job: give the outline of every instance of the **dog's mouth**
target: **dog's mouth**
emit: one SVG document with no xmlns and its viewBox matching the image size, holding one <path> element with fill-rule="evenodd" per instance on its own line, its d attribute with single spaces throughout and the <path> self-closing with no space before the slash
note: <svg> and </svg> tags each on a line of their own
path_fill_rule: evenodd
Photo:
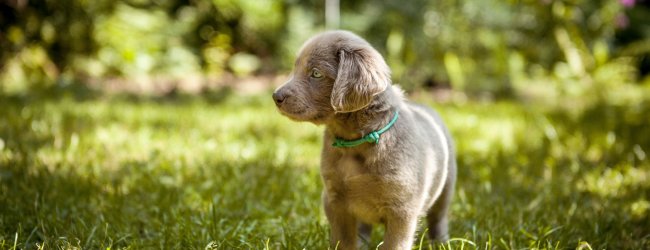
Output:
<svg viewBox="0 0 650 250">
<path fill-rule="evenodd" d="M 278 108 L 281 114 L 291 119 L 292 120 L 301 122 L 305 121 L 310 122 L 317 124 L 318 124 L 322 123 L 325 117 L 324 115 L 309 109 L 287 110 L 286 110 L 282 108 Z"/>
<path fill-rule="evenodd" d="M 287 110 L 279 107 L 278 109 L 282 115 L 283 115 L 293 120 L 302 121 L 308 120 L 307 118 L 308 114 L 307 109 L 291 110 Z"/>
</svg>

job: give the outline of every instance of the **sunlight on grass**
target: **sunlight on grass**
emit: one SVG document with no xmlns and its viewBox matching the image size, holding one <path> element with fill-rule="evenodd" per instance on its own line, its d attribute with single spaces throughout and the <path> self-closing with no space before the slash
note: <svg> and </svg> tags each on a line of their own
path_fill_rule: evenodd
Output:
<svg viewBox="0 0 650 250">
<path fill-rule="evenodd" d="M 600 169 L 597 168 L 583 175 L 581 179 L 577 184 L 577 188 L 582 191 L 590 192 L 606 198 L 611 198 L 621 196 L 628 195 L 637 190 L 633 190 L 639 187 L 650 188 L 650 169 L 641 169 L 628 166 L 621 166 L 623 167 Z"/>
<path fill-rule="evenodd" d="M 320 204 L 321 183 L 318 169 L 322 128 L 306 123 L 293 122 L 277 113 L 268 95 L 243 96 L 233 95 L 218 101 L 198 97 L 164 100 L 115 96 L 82 101 L 69 98 L 41 100 L 2 99 L 4 123 L 0 123 L 0 204 L 11 204 L 0 208 L 0 244 L 22 248 L 112 248 L 327 249 L 328 229 Z M 563 110 L 541 110 L 534 106 L 508 102 L 480 103 L 475 102 L 438 104 L 422 99 L 437 108 L 452 130 L 458 150 L 459 176 L 455 200 L 452 205 L 451 242 L 433 247 L 423 234 L 418 235 L 419 249 L 530 248 L 641 248 L 648 246 L 649 186 L 649 167 L 645 157 L 649 137 L 641 118 L 649 106 L 641 104 L 635 109 L 618 106 L 597 107 L 581 116 L 567 115 Z M 368 245 L 372 248 L 381 243 L 382 228 L 377 229 Z M 605 124 L 604 130 L 592 124 Z"/>
</svg>

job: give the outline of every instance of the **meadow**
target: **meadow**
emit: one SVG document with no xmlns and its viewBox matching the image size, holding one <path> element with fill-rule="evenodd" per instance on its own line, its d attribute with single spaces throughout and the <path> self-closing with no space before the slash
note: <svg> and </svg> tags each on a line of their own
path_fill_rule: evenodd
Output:
<svg viewBox="0 0 650 250">
<path fill-rule="evenodd" d="M 327 249 L 329 230 L 320 202 L 319 158 L 322 127 L 290 121 L 275 110 L 269 91 L 250 95 L 224 89 L 198 95 L 181 95 L 154 97 L 63 91 L 57 94 L 0 96 L 0 249 Z M 441 103 L 426 91 L 411 97 L 438 109 L 453 133 L 458 150 L 459 176 L 451 212 L 451 239 L 447 244 L 431 245 L 419 230 L 415 249 L 650 249 L 650 162 L 647 155 L 650 148 L 649 110 L 650 97 L 621 103 L 595 102 L 578 111 L 561 105 L 553 106 L 509 100 L 485 101 L 457 98 Z M 368 246 L 371 250 L 380 243 L 383 229 L 378 228 Z"/>
</svg>

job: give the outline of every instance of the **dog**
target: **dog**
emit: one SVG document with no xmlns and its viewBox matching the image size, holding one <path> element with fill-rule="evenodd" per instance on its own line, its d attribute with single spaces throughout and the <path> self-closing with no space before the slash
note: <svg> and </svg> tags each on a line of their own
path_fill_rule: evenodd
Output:
<svg viewBox="0 0 650 250">
<path fill-rule="evenodd" d="M 405 100 L 403 92 L 399 87 L 392 85 L 390 70 L 382 56 L 365 40 L 348 31 L 329 31 L 317 35 L 307 40 L 300 50 L 289 80 L 275 90 L 272 96 L 280 113 L 295 121 L 306 121 L 325 126 L 321 159 L 321 175 L 324 186 L 322 200 L 326 216 L 331 226 L 330 243 L 332 248 L 343 249 L 356 249 L 360 241 L 369 239 L 373 225 L 382 224 L 386 227 L 382 249 L 411 249 L 419 217 L 426 215 L 430 240 L 442 242 L 448 239 L 448 209 L 453 193 L 456 176 L 455 150 L 450 134 L 437 113 L 431 109 Z"/>
</svg>

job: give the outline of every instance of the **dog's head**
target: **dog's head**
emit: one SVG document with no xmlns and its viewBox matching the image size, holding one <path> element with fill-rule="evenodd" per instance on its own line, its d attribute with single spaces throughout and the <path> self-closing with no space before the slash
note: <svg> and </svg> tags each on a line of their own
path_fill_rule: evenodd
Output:
<svg viewBox="0 0 650 250">
<path fill-rule="evenodd" d="M 334 114 L 358 111 L 369 105 L 373 97 L 382 92 L 390 85 L 390 71 L 381 55 L 369 44 L 361 38 L 350 32 L 344 31 L 330 31 L 315 36 L 307 41 L 300 50 L 290 79 L 273 93 L 273 99 L 281 113 L 295 120 L 322 123 Z"/>
</svg>

